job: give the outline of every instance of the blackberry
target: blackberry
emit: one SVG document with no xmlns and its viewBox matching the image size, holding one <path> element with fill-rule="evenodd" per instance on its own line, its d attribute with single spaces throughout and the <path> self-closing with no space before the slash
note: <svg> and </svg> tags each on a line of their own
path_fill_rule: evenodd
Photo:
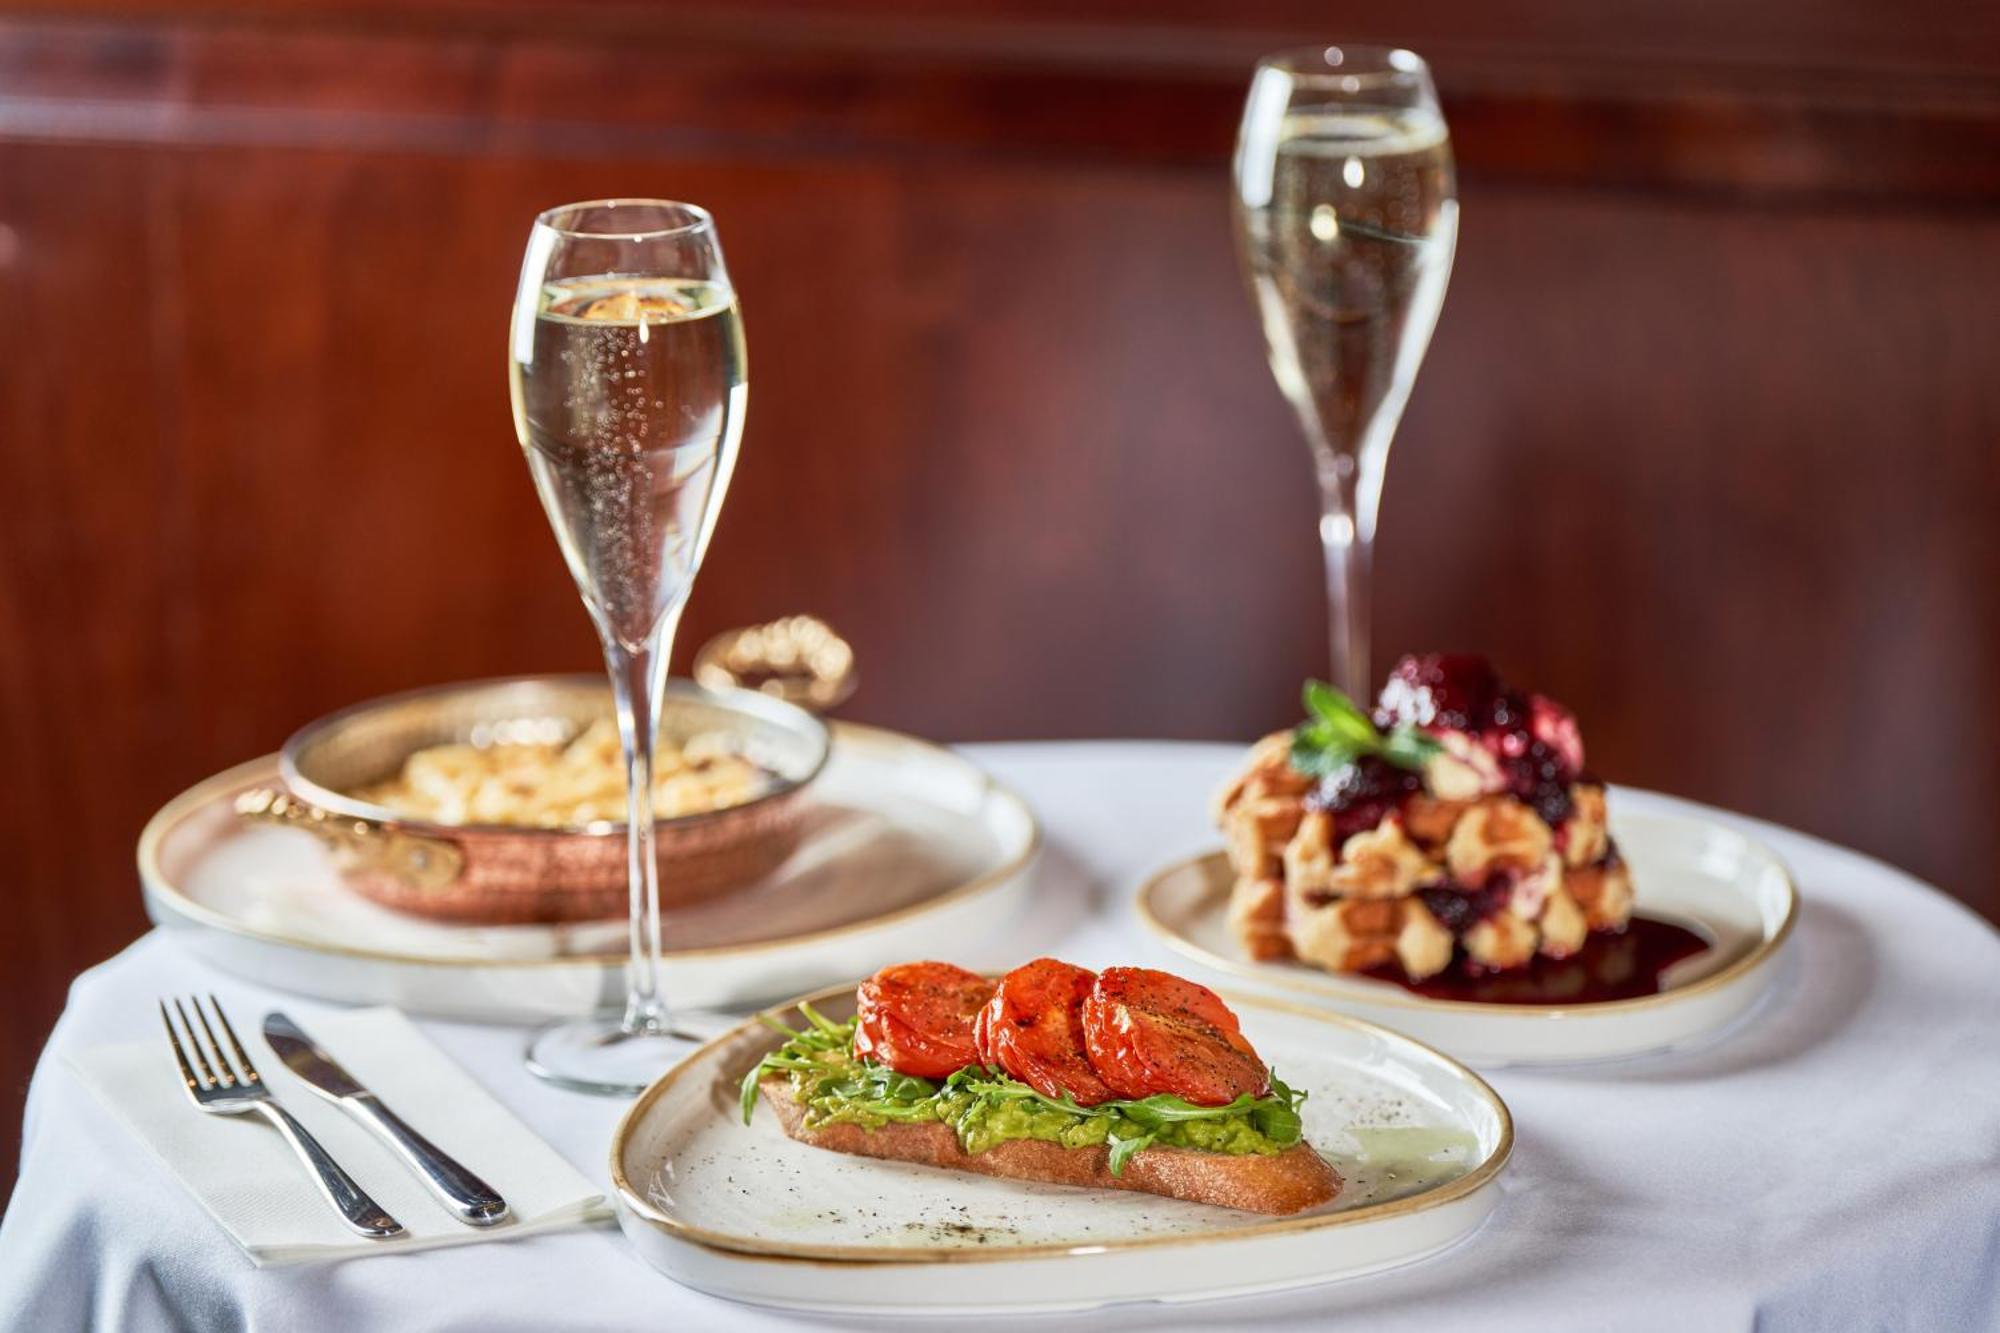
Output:
<svg viewBox="0 0 2000 1333">
<path fill-rule="evenodd" d="M 1371 755 L 1359 758 L 1324 779 L 1305 797 L 1306 808 L 1332 814 L 1336 847 L 1355 834 L 1372 829 L 1390 815 L 1399 812 L 1406 798 L 1423 790 L 1420 775 Z"/>
</svg>

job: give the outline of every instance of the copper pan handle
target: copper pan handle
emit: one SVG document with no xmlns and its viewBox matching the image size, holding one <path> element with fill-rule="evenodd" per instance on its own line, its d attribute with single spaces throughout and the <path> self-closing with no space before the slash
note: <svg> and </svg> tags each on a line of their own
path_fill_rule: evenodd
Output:
<svg viewBox="0 0 2000 1333">
<path fill-rule="evenodd" d="M 815 616 L 795 615 L 760 625 L 724 632 L 705 643 L 694 657 L 693 676 L 698 683 L 711 689 L 740 688 L 771 694 L 814 713 L 824 713 L 847 701 L 858 685 L 853 648 L 843 638 Z"/>
<path fill-rule="evenodd" d="M 452 842 L 408 833 L 375 820 L 338 815 L 275 788 L 261 787 L 240 792 L 234 803 L 235 812 L 245 820 L 302 829 L 313 834 L 330 848 L 342 870 L 388 873 L 419 889 L 440 889 L 458 878 L 465 862 L 462 850 Z"/>
</svg>

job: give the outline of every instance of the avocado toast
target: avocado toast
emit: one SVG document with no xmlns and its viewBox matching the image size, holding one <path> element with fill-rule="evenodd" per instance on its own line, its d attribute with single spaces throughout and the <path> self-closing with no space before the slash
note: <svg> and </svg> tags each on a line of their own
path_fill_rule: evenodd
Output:
<svg viewBox="0 0 2000 1333">
<path fill-rule="evenodd" d="M 761 1094 L 789 1137 L 830 1150 L 1030 1181 L 1139 1191 L 1255 1212 L 1289 1214 L 1330 1202 L 1342 1188 L 1339 1175 L 1303 1140 L 1298 1107 L 1304 1097 L 1269 1072 L 1237 1029 L 1235 1015 L 1209 990 L 1160 971 L 1115 967 L 1098 974 L 1043 958 L 994 981 L 943 963 L 913 963 L 885 969 L 861 985 L 856 1019 L 838 1023 L 803 1005 L 804 1029 L 780 1028 L 787 1040 L 745 1075 L 742 1105 L 747 1122 Z"/>
</svg>

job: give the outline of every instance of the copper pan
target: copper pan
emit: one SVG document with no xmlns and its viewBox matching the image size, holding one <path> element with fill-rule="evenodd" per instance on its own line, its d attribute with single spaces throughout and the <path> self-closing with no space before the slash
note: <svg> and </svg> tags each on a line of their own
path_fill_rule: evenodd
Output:
<svg viewBox="0 0 2000 1333">
<path fill-rule="evenodd" d="M 628 907 L 625 830 L 621 822 L 557 828 L 435 823 L 402 816 L 350 794 L 394 775 L 414 751 L 445 743 L 563 742 L 612 710 L 609 689 L 601 677 L 523 677 L 434 687 L 363 703 L 321 718 L 289 738 L 280 756 L 281 789 L 256 789 L 238 797 L 237 811 L 247 818 L 302 827 L 329 844 L 345 881 L 357 892 L 399 911 L 444 921 L 487 924 L 576 921 L 624 916 Z M 775 778 L 770 790 L 750 802 L 714 812 L 662 819 L 656 827 L 663 908 L 688 905 L 755 880 L 777 868 L 796 848 L 804 832 L 805 791 L 828 759 L 829 731 L 817 717 L 769 690 L 711 689 L 675 679 L 668 683 L 658 728 L 661 739 L 678 744 L 698 734 L 718 734 Z"/>
</svg>

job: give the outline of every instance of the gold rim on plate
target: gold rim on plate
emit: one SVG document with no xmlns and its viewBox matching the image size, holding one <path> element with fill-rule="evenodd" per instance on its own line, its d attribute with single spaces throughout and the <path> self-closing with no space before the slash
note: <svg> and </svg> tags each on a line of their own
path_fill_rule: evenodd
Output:
<svg viewBox="0 0 2000 1333">
<path fill-rule="evenodd" d="M 1350 1029 L 1410 1048 L 1467 1082 L 1495 1116 L 1501 1130 L 1495 1148 L 1462 1177 L 1416 1195 L 1340 1211 L 1275 1219 L 1222 1232 L 1139 1237 L 1071 1244 L 1056 1242 L 976 1249 L 965 1247 L 856 1246 L 787 1244 L 697 1227 L 663 1214 L 632 1183 L 623 1171 L 623 1151 L 637 1124 L 654 1103 L 713 1051 L 754 1031 L 764 1032 L 758 1017 L 782 1017 L 802 1003 L 818 1005 L 854 994 L 858 981 L 826 988 L 765 1010 L 704 1043 L 641 1093 L 619 1122 L 612 1139 L 609 1170 L 614 1191 L 633 1212 L 677 1238 L 710 1249 L 769 1262 L 836 1266 L 997 1262 L 1225 1242 L 1381 1221 L 1439 1208 L 1475 1194 L 1502 1171 L 1512 1155 L 1514 1125 L 1506 1103 L 1480 1075 L 1442 1051 L 1376 1023 L 1282 1000 L 1224 992 L 1231 1006 L 1258 1009 Z"/>
<path fill-rule="evenodd" d="M 1159 869 L 1140 886 L 1133 903 L 1140 921 L 1176 953 L 1239 978 L 1329 1000 L 1441 1012 L 1497 1014 L 1541 1022 L 1635 1011 L 1684 1001 L 1721 988 L 1752 972 L 1777 952 L 1794 928 L 1799 910 L 1799 895 L 1787 865 L 1768 845 L 1735 830 L 1678 815 L 1644 817 L 1674 820 L 1725 832 L 1768 860 L 1784 885 L 1785 903 L 1781 922 L 1744 955 L 1710 974 L 1650 996 L 1567 1005 L 1497 1005 L 1475 1001 L 1436 999 L 1406 993 L 1390 983 L 1351 974 L 1326 973 L 1330 980 L 1322 982 L 1314 976 L 1292 976 L 1292 967 L 1226 956 L 1214 952 L 1179 933 L 1159 916 L 1151 900 L 1166 880 L 1198 867 L 1209 885 L 1202 902 L 1218 894 L 1207 866 L 1226 862 L 1226 853 L 1218 850 L 1183 858 Z"/>
<path fill-rule="evenodd" d="M 170 880 L 159 863 L 160 844 L 194 811 L 243 788 L 274 780 L 279 756 L 272 754 L 236 766 L 196 784 L 168 802 L 147 822 L 137 844 L 137 863 L 143 891 L 168 903 L 174 913 L 207 928 L 252 941 L 325 955 L 410 966 L 472 968 L 600 967 L 623 965 L 626 951 L 514 959 L 398 953 L 296 937 L 252 927 L 193 899 Z M 835 744 L 848 747 L 917 747 L 978 773 L 989 796 L 1014 809 L 1027 828 L 1026 844 L 1006 862 L 930 898 L 854 922 L 775 939 L 662 951 L 663 961 L 732 956 L 786 949 L 884 926 L 996 889 L 1028 869 L 1040 852 L 1044 833 L 1031 807 L 1019 795 L 949 748 L 884 728 L 828 720 Z"/>
</svg>

